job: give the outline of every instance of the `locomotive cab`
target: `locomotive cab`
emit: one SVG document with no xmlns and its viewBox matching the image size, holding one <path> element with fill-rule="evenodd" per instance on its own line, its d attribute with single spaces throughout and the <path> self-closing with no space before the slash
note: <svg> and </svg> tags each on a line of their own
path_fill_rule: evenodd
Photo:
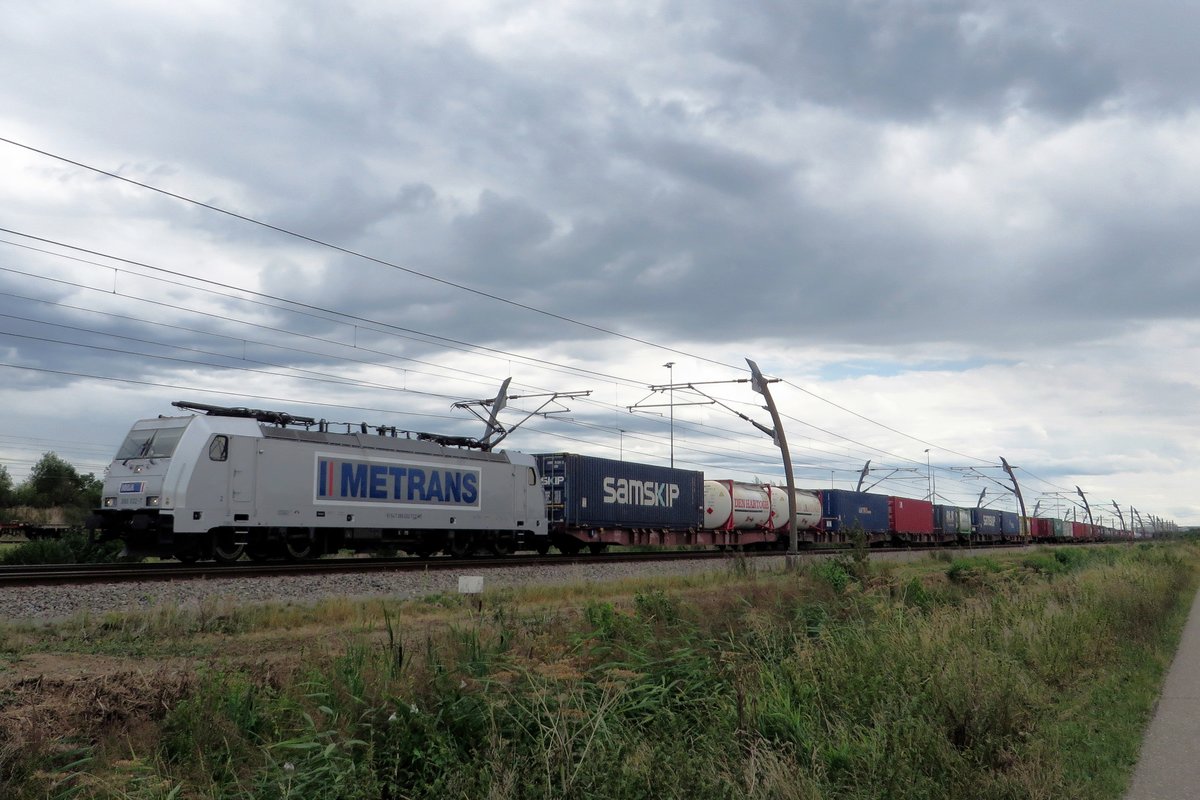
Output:
<svg viewBox="0 0 1200 800">
<path fill-rule="evenodd" d="M 186 503 L 188 489 L 205 470 L 205 462 L 211 460 L 225 461 L 228 455 L 230 435 L 213 433 L 212 426 L 205 417 L 187 416 L 183 417 L 162 417 L 137 421 L 122 443 L 109 467 L 103 484 L 101 504 L 88 521 L 88 527 L 99 539 L 122 539 L 130 555 L 176 555 L 176 511 Z M 191 551 L 177 553 L 191 560 Z M 196 458 L 196 453 L 207 453 L 210 458 Z"/>
<path fill-rule="evenodd" d="M 164 487 L 175 452 L 187 429 L 190 418 L 159 418 L 137 422 L 121 444 L 104 480 L 100 507 L 89 521 L 89 527 L 100 532 L 101 538 L 157 539 L 161 527 L 170 528 L 170 517 L 161 513 L 171 507 L 171 499 L 164 497 Z"/>
</svg>

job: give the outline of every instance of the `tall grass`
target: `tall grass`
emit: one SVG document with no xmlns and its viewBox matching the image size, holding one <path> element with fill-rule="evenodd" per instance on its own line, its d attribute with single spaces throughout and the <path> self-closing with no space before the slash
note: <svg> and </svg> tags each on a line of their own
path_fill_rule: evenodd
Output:
<svg viewBox="0 0 1200 800">
<path fill-rule="evenodd" d="M 185 696 L 151 725 L 134 757 L 113 758 L 113 742 L 101 741 L 94 758 L 69 770 L 46 764 L 0 783 L 10 797 L 35 797 L 54 780 L 80 797 L 329 798 L 645 798 L 909 798 L 1118 797 L 1137 754 L 1139 732 L 1181 624 L 1194 581 L 1195 549 L 1154 547 L 1082 556 L 954 560 L 933 573 L 922 567 L 881 571 L 865 561 L 826 561 L 798 573 L 754 575 L 719 592 L 642 589 L 623 601 L 587 600 L 576 613 L 528 612 L 491 598 L 481 613 L 467 608 L 445 628 L 410 630 L 387 606 L 361 628 L 346 630 L 342 646 L 287 675 L 229 663 L 204 670 Z"/>
</svg>

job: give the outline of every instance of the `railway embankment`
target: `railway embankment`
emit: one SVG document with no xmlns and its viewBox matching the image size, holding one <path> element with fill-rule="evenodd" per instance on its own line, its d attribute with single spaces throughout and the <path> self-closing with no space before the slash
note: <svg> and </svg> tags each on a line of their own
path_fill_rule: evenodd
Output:
<svg viewBox="0 0 1200 800">
<path fill-rule="evenodd" d="M 1180 544 L 1003 552 L 965 559 L 946 552 L 902 563 L 875 560 L 863 551 L 785 571 L 738 558 L 718 569 L 673 576 L 590 577 L 495 588 L 470 597 L 444 590 L 405 600 L 394 597 L 249 604 L 228 600 L 131 612 L 84 613 L 53 623 L 11 623 L 1 628 L 0 795 L 17 798 L 69 792 L 73 797 L 752 797 L 1027 797 L 1118 798 L 1124 791 L 1194 592 L 1200 547 Z"/>
</svg>

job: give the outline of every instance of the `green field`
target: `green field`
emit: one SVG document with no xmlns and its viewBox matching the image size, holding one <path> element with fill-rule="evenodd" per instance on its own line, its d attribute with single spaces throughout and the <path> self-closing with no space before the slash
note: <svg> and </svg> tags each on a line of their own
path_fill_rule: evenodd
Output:
<svg viewBox="0 0 1200 800">
<path fill-rule="evenodd" d="M 352 603 L 246 608 L 214 603 L 194 611 L 165 608 L 150 613 L 83 618 L 51 627 L 5 627 L 0 634 L 0 797 L 229 798 L 1119 798 L 1129 778 L 1146 724 L 1195 588 L 1200 547 L 1179 543 L 1049 550 L 971 559 L 938 556 L 903 564 L 873 563 L 865 554 L 807 565 L 796 572 L 763 572 L 741 558 L 712 574 L 684 579 L 550 587 L 486 594 L 479 606 L 448 595 L 407 603 Z"/>
</svg>

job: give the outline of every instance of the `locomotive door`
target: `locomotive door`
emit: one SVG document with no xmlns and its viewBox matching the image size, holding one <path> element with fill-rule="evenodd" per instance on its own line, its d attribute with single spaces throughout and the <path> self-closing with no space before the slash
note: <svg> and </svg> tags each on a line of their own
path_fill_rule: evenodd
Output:
<svg viewBox="0 0 1200 800">
<path fill-rule="evenodd" d="M 229 480 L 230 510 L 235 514 L 235 521 L 249 520 L 255 511 L 255 501 L 258 441 L 253 438 L 242 436 L 231 436 L 229 444 Z"/>
</svg>

